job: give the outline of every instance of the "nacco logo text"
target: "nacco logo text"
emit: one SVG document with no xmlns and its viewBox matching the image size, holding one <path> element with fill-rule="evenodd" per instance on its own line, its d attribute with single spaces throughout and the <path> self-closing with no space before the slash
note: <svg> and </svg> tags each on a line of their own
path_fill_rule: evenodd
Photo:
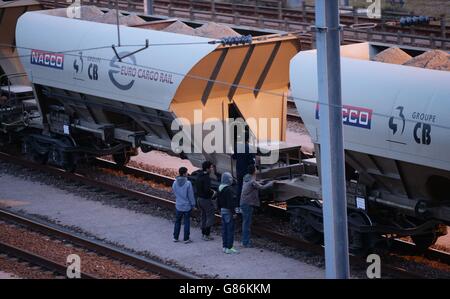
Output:
<svg viewBox="0 0 450 299">
<path fill-rule="evenodd" d="M 362 108 L 363 107 L 358 107 L 347 105 L 343 105 L 342 108 L 343 120 L 343 124 L 346 125 L 369 129 L 371 128 L 372 109 Z M 316 119 L 319 119 L 319 103 L 316 106 Z"/>
<path fill-rule="evenodd" d="M 64 66 L 64 54 L 53 53 L 51 52 L 47 52 L 39 50 L 33 50 L 35 49 L 31 50 L 31 64 L 39 65 L 54 68 L 63 70 Z"/>
</svg>

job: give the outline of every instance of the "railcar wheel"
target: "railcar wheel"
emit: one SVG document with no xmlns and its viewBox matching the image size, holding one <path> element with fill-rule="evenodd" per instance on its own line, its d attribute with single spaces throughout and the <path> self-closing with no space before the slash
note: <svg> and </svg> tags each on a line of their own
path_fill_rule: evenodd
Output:
<svg viewBox="0 0 450 299">
<path fill-rule="evenodd" d="M 74 172 L 76 168 L 76 166 L 73 160 L 73 157 L 71 153 L 64 152 L 57 148 L 53 148 L 49 153 L 49 158 L 48 156 L 49 163 L 59 167 L 63 169 L 68 172 Z"/>
<path fill-rule="evenodd" d="M 39 164 L 46 164 L 48 157 L 47 159 L 47 155 L 40 154 L 35 152 L 34 152 L 29 155 L 31 161 L 32 161 Z"/>
<path fill-rule="evenodd" d="M 122 152 L 116 153 L 112 155 L 114 161 L 118 166 L 122 167 L 129 163 L 130 161 L 130 155 L 124 151 Z"/>
<path fill-rule="evenodd" d="M 349 234 L 349 247 L 352 253 L 363 255 L 368 252 L 372 245 L 371 246 L 370 234 L 361 232 L 356 229 L 357 227 L 371 225 L 370 220 L 366 215 L 361 213 L 355 212 L 351 212 L 348 216 L 349 230 L 348 228 Z"/>
<path fill-rule="evenodd" d="M 22 153 L 24 153 L 28 160 L 29 160 L 35 163 L 41 164 L 45 164 L 47 161 L 48 155 L 46 154 L 41 154 L 39 153 L 35 150 L 33 148 L 28 142 L 24 142 L 22 145 Z"/>
<path fill-rule="evenodd" d="M 411 236 L 412 239 L 416 246 L 419 251 L 424 251 L 430 247 L 431 246 L 435 244 L 438 238 L 436 234 L 433 232 L 425 234 Z"/>
<path fill-rule="evenodd" d="M 75 172 L 76 168 L 76 164 L 74 163 L 73 158 L 72 156 L 67 156 L 65 160 L 62 165 L 63 169 L 68 172 Z"/>
<path fill-rule="evenodd" d="M 290 219 L 291 227 L 292 227 L 294 231 L 298 232 L 301 238 L 308 242 L 315 244 L 319 244 L 323 243 L 323 233 L 317 230 L 311 225 L 307 219 L 307 215 L 303 215 L 303 213 L 297 213 L 293 215 L 292 215 Z"/>
</svg>

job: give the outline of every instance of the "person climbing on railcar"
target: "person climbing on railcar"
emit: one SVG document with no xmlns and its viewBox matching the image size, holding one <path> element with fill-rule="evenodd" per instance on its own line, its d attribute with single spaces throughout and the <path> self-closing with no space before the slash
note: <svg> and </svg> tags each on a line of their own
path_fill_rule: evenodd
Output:
<svg viewBox="0 0 450 299">
<path fill-rule="evenodd" d="M 173 235 L 173 241 L 178 243 L 181 227 L 181 223 L 183 217 L 184 219 L 184 243 L 191 243 L 190 234 L 190 220 L 191 212 L 195 207 L 195 200 L 192 183 L 187 179 L 187 173 L 188 171 L 186 167 L 179 167 L 179 176 L 177 176 L 175 182 L 173 183 L 172 188 L 176 198 L 176 217 Z"/>
<path fill-rule="evenodd" d="M 275 181 L 272 181 L 264 186 L 256 181 L 256 169 L 255 165 L 248 165 L 248 174 L 244 177 L 243 184 L 242 193 L 240 199 L 240 207 L 242 215 L 242 247 L 251 247 L 250 234 L 250 230 L 254 208 L 260 206 L 259 191 L 268 189 L 272 187 Z"/>
<path fill-rule="evenodd" d="M 235 254 L 240 252 L 233 247 L 234 239 L 234 223 L 237 216 L 236 211 L 237 206 L 238 208 L 238 201 L 234 193 L 233 186 L 233 179 L 232 175 L 228 172 L 223 172 L 221 179 L 221 183 L 218 189 L 218 207 L 220 210 L 222 222 L 222 232 L 223 248 L 223 252 L 227 254 Z"/>
<path fill-rule="evenodd" d="M 236 143 L 234 148 L 234 152 L 232 158 L 236 160 L 236 175 L 238 187 L 237 195 L 239 199 L 242 192 L 244 177 L 247 173 L 248 167 L 256 164 L 256 154 L 251 152 L 249 141 L 249 132 L 245 132 L 245 143 Z"/>
<path fill-rule="evenodd" d="M 213 240 L 213 237 L 210 236 L 211 228 L 214 223 L 215 217 L 214 213 L 215 209 L 212 199 L 216 193 L 211 189 L 211 173 L 214 172 L 214 165 L 209 161 L 204 161 L 202 164 L 202 170 L 198 176 L 196 180 L 196 186 L 198 205 L 200 209 L 201 213 L 201 221 L 202 239 L 206 241 Z"/>
</svg>

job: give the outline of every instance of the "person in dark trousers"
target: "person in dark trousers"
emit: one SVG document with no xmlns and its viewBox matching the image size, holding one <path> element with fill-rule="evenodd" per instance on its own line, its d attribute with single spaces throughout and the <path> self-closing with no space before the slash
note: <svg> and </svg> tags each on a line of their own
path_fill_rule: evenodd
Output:
<svg viewBox="0 0 450 299">
<path fill-rule="evenodd" d="M 196 187 L 198 203 L 201 213 L 201 219 L 202 239 L 206 241 L 212 240 L 214 239 L 210 236 L 211 228 L 214 223 L 215 217 L 214 213 L 215 209 L 212 199 L 214 195 L 214 192 L 211 188 L 211 180 L 210 175 L 214 170 L 213 164 L 209 161 L 202 162 L 202 171 L 197 178 L 196 183 Z"/>
<path fill-rule="evenodd" d="M 233 178 L 231 174 L 227 172 L 223 172 L 221 179 L 221 183 L 218 190 L 218 206 L 221 212 L 222 228 L 223 252 L 227 254 L 233 254 L 240 253 L 233 247 L 234 239 L 234 221 L 236 217 L 236 209 L 238 206 L 238 201 L 235 196 L 232 185 L 233 183 Z"/>
<path fill-rule="evenodd" d="M 242 192 L 243 182 L 244 177 L 247 173 L 248 167 L 251 165 L 255 165 L 256 161 L 255 160 L 256 154 L 250 152 L 249 139 L 247 135 L 244 144 L 240 143 L 236 144 L 234 152 L 232 158 L 236 160 L 236 175 L 238 187 L 237 193 L 237 197 L 240 198 Z"/>
<path fill-rule="evenodd" d="M 187 178 L 187 171 L 188 171 L 186 167 L 180 167 L 179 170 L 179 176 L 177 176 L 172 186 L 172 188 L 176 198 L 176 217 L 173 235 L 173 241 L 178 242 L 181 226 L 182 217 L 184 220 L 184 243 L 188 243 L 192 242 L 190 238 L 190 217 L 191 211 L 195 206 L 195 200 L 194 196 L 193 187 L 191 183 Z"/>
<path fill-rule="evenodd" d="M 260 206 L 259 194 L 259 190 L 264 190 L 272 187 L 275 181 L 273 181 L 265 185 L 262 185 L 256 181 L 256 168 L 253 164 L 248 167 L 248 174 L 244 178 L 243 188 L 240 200 L 240 206 L 242 214 L 242 245 L 245 247 L 251 247 L 250 236 L 250 230 L 252 219 L 253 212 L 254 208 Z"/>
</svg>

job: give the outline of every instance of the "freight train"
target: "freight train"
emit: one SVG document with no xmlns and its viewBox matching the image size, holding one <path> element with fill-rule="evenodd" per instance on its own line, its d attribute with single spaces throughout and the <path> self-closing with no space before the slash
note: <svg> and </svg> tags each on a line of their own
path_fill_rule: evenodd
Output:
<svg viewBox="0 0 450 299">
<path fill-rule="evenodd" d="M 3 145 L 20 142 L 24 154 L 41 163 L 50 163 L 72 171 L 77 164 L 99 156 L 112 155 L 117 164 L 126 164 L 137 151 L 161 150 L 188 159 L 197 167 L 206 159 L 215 163 L 218 172 L 229 171 L 235 174 L 235 166 L 230 154 L 245 134 L 217 134 L 221 130 L 226 131 L 230 119 L 246 128 L 255 144 L 256 151 L 261 161 L 276 152 L 276 161 L 259 163 L 259 179 L 277 179 L 273 190 L 264 198 L 287 203 L 292 226 L 305 240 L 321 243 L 323 230 L 320 178 L 320 143 L 318 123 L 316 51 L 302 51 L 298 37 L 291 33 L 258 31 L 247 28 L 233 27 L 236 36 L 227 38 L 192 35 L 164 31 L 171 25 L 189 26 L 191 30 L 200 28 L 203 24 L 149 16 L 140 16 L 141 21 L 122 26 L 95 21 L 97 17 L 92 16 L 88 19 L 69 17 L 65 9 L 24 12 L 15 23 L 1 21 L 2 31 L 15 28 L 15 34 L 8 43 L 10 53 L 1 52 L 2 84 L 0 115 L 0 140 Z M 450 73 L 374 62 L 369 59 L 387 46 L 362 43 L 342 47 L 343 115 L 350 246 L 356 250 L 368 249 L 387 237 L 410 236 L 422 249 L 432 245 L 438 237 L 446 233 L 446 225 L 450 223 L 450 204 L 447 198 L 450 184 L 450 156 L 447 152 L 450 121 L 448 102 Z M 286 137 L 286 120 L 289 85 L 298 110 L 314 143 L 316 157 L 306 157 L 301 150 L 302 143 L 293 142 Z M 215 151 L 204 150 L 203 143 L 213 132 L 224 140 L 214 140 Z M 20 59 L 14 68 L 7 64 L 10 56 Z M 177 135 L 182 137 L 183 144 L 172 144 Z M 261 125 L 259 120 L 276 120 Z M 412 49 L 416 56 L 421 49 Z M 201 138 L 194 138 L 199 129 Z M 184 142 L 189 142 L 189 148 L 184 148 Z M 26 7 L 36 4 L 29 1 Z"/>
</svg>

